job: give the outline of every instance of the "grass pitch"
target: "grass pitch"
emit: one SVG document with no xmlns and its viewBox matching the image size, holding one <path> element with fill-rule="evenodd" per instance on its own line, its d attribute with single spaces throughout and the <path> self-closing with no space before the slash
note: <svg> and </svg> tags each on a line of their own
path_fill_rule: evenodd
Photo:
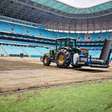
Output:
<svg viewBox="0 0 112 112">
<path fill-rule="evenodd" d="M 6 95 L 1 95 L 0 98 L 0 112 L 112 112 L 112 81 L 103 81 L 105 82 L 97 83 L 91 83 L 85 84 L 71 85 L 62 87 L 46 88 L 48 89 L 33 90 L 21 93 L 17 93 Z"/>
</svg>

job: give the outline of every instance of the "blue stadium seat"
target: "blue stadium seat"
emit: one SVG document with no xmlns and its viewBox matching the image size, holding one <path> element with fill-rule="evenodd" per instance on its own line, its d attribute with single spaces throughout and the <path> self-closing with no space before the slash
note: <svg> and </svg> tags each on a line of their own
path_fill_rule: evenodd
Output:
<svg viewBox="0 0 112 112">
<path fill-rule="evenodd" d="M 108 39 L 112 39 L 112 34 L 111 32 L 107 32 L 101 33 L 103 32 L 97 33 L 93 33 L 88 35 L 83 33 L 73 33 L 57 32 L 49 31 L 47 30 L 30 26 L 24 25 L 17 23 L 13 23 L 5 21 L 0 21 L 0 32 L 8 32 L 16 34 L 20 34 L 24 35 L 35 36 L 46 38 L 56 38 L 67 37 L 71 37 L 77 39 L 79 41 L 96 41 Z M 10 46 L 3 46 L 7 53 L 8 51 L 8 54 L 13 53 L 20 54 L 18 53 L 24 52 L 26 51 L 30 56 L 39 55 L 39 56 L 44 54 L 44 53 L 48 51 L 48 49 L 42 48 L 25 48 Z M 89 51 L 90 55 L 94 56 L 95 57 L 99 57 L 101 50 L 98 50 L 98 49 L 94 47 L 95 48 L 90 48 L 93 49 Z M 15 41 L 7 40 L 0 39 L 0 42 L 13 43 L 27 44 L 27 42 L 19 42 Z M 0 51 L 0 54 L 3 54 L 3 51 Z M 112 59 L 112 55 L 111 53 L 111 57 Z"/>
</svg>

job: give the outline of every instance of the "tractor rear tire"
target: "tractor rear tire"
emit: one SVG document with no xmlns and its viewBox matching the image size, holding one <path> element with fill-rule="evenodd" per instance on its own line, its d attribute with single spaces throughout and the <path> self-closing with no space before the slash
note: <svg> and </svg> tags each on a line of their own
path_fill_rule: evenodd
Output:
<svg viewBox="0 0 112 112">
<path fill-rule="evenodd" d="M 43 59 L 43 65 L 48 66 L 51 64 L 50 58 L 48 56 L 44 56 Z"/>
<path fill-rule="evenodd" d="M 71 58 L 70 53 L 67 49 L 62 49 L 60 50 L 59 51 L 56 56 L 56 61 L 57 67 L 61 68 L 65 68 L 69 67 L 70 63 L 70 56 Z"/>
</svg>

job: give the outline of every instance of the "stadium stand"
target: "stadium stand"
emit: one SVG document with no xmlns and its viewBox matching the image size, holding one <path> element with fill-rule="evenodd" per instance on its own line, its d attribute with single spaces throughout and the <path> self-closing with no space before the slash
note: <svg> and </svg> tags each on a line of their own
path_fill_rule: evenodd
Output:
<svg viewBox="0 0 112 112">
<path fill-rule="evenodd" d="M 110 38 L 111 33 L 107 32 L 101 33 L 93 33 L 89 34 L 89 37 L 87 34 L 81 33 L 69 33 L 49 31 L 44 29 L 38 28 L 22 25 L 18 23 L 14 23 L 6 22 L 1 21 L 0 24 L 1 24 L 0 29 L 0 41 L 4 43 L 11 44 L 9 43 L 18 44 L 28 44 L 28 39 L 34 41 L 34 39 L 42 37 L 40 38 L 47 38 L 45 39 L 50 38 L 69 37 L 76 38 L 78 42 L 79 41 L 89 42 L 98 41 L 102 41 L 106 39 L 110 39 L 111 37 Z M 44 52 L 46 49 L 44 47 L 43 51 L 42 49 L 36 50 L 39 48 L 30 48 L 18 47 L 12 46 L 8 47 L 6 46 L 2 46 L 5 50 L 4 54 L 2 49 L 1 55 L 12 54 L 17 54 L 17 55 L 21 53 L 28 52 L 24 54 L 26 54 L 30 56 L 35 56 L 33 55 L 37 54 L 37 56 L 39 56 L 43 55 Z M 90 50 L 90 54 L 92 54 L 92 56 L 99 57 L 101 48 L 100 47 L 98 51 L 96 48 L 91 48 Z M 19 41 L 20 39 L 27 39 L 27 41 Z M 33 45 L 37 45 L 37 43 L 33 42 Z M 43 52 L 43 53 L 40 53 L 39 51 L 41 51 Z M 18 42 L 17 39 L 18 39 L 19 39 Z M 39 52 L 35 52 L 37 51 L 38 51 Z M 32 44 L 31 42 L 30 44 Z M 85 47 L 84 45 L 83 47 Z"/>
<path fill-rule="evenodd" d="M 79 41 L 89 42 L 92 41 L 103 41 L 104 39 L 108 39 L 110 38 L 110 34 L 109 32 L 99 33 L 95 33 L 89 34 L 89 37 L 87 34 L 81 33 L 68 33 L 58 32 L 48 31 L 44 29 L 41 29 L 32 27 L 28 27 L 24 25 L 19 25 L 16 23 L 4 22 L 0 22 L 1 26 L 0 31 L 0 41 L 4 43 L 10 44 L 11 43 L 16 44 L 14 43 L 19 44 L 28 44 L 28 42 L 22 41 L 17 41 L 17 39 L 28 39 L 26 40 L 31 39 L 29 40 L 33 39 L 33 41 L 36 37 L 37 36 L 43 38 L 54 38 L 69 37 L 76 38 L 78 42 Z M 8 47 L 6 46 L 2 46 L 3 49 L 0 51 L 1 55 L 11 54 L 16 55 L 16 54 L 19 55 L 20 53 L 24 53 L 26 55 L 30 56 L 34 56 L 36 54 L 38 56 L 44 55 L 43 54 L 45 50 L 48 51 L 44 48 L 43 50 L 38 48 L 32 48 L 18 47 L 12 46 Z M 90 51 L 90 53 L 92 56 L 99 57 L 101 49 L 102 48 L 91 48 Z M 38 45 L 35 43 L 33 43 L 33 45 Z M 3 50 L 4 48 L 5 50 L 5 51 L 3 54 Z M 13 40 L 9 40 L 10 37 Z M 87 38 L 90 37 L 89 39 Z"/>
</svg>

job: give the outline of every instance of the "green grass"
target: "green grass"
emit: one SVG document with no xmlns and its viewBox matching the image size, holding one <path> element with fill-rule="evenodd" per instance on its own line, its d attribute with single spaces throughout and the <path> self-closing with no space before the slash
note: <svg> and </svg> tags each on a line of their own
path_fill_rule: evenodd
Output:
<svg viewBox="0 0 112 112">
<path fill-rule="evenodd" d="M 18 93 L 9 95 L 1 95 L 0 98 L 0 112 L 112 112 L 112 81 L 105 81 L 101 83 L 95 83 L 83 84 L 73 85 L 61 87 L 47 88 L 49 89 L 34 90 L 22 93 Z"/>
</svg>

